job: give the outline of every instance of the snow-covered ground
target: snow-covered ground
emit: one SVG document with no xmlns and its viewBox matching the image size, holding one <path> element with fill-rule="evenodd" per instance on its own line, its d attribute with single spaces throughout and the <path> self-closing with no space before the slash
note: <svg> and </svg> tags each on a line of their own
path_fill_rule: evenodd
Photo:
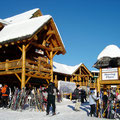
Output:
<svg viewBox="0 0 120 120">
<path fill-rule="evenodd" d="M 103 118 L 88 117 L 87 114 L 89 112 L 90 108 L 88 103 L 82 104 L 80 108 L 81 110 L 79 112 L 75 112 L 74 109 L 75 102 L 74 104 L 74 102 L 67 99 L 63 99 L 63 102 L 59 103 L 56 103 L 56 111 L 57 115 L 54 116 L 50 115 L 46 116 L 46 112 L 38 112 L 34 110 L 33 111 L 25 110 L 21 112 L 19 111 L 15 111 L 8 109 L 0 109 L 0 120 L 103 120 Z"/>
</svg>

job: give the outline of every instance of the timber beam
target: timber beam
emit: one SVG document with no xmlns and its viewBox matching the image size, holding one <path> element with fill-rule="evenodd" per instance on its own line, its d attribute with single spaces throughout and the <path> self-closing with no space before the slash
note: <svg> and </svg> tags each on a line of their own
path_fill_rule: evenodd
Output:
<svg viewBox="0 0 120 120">
<path fill-rule="evenodd" d="M 6 71 L 0 72 L 0 76 L 5 75 L 9 75 L 17 73 L 21 73 L 21 70 L 17 70 L 15 71 Z"/>
<path fill-rule="evenodd" d="M 55 34 L 55 31 L 51 30 L 49 30 L 46 35 Z"/>
<path fill-rule="evenodd" d="M 100 81 L 100 84 L 103 85 L 116 85 L 120 84 L 120 80 L 118 80 L 106 81 L 105 80 L 103 81 L 104 80 Z"/>
<path fill-rule="evenodd" d="M 51 77 L 41 75 L 37 76 L 36 74 L 32 75 L 26 73 L 26 76 L 37 78 L 44 79 L 51 79 Z"/>
<path fill-rule="evenodd" d="M 38 48 L 43 49 L 49 51 L 51 51 L 51 48 L 49 48 L 40 44 L 34 43 L 35 42 L 31 43 L 32 45 Z"/>
<path fill-rule="evenodd" d="M 54 51 L 52 52 L 57 51 L 62 51 L 62 48 L 61 47 L 49 48 L 40 44 L 34 43 L 35 42 L 31 43 L 32 45 L 38 48 L 43 49 L 49 51 Z"/>
</svg>

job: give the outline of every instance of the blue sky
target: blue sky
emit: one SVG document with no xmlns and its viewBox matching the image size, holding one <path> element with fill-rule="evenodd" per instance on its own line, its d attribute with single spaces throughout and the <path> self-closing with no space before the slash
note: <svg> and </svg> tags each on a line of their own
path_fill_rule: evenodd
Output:
<svg viewBox="0 0 120 120">
<path fill-rule="evenodd" d="M 66 50 L 66 54 L 57 56 L 54 57 L 54 61 L 69 65 L 75 65 L 80 63 L 84 63 L 89 70 L 94 70 L 93 65 L 97 60 L 97 57 L 102 50 L 108 45 L 112 44 L 116 45 L 120 48 L 120 0 L 19 0 L 21 1 L 15 0 L 1 0 L 0 14 L 0 18 L 2 19 L 16 15 L 27 11 L 35 8 L 39 8 L 41 11 L 43 15 L 50 14 L 53 18 L 58 28 L 64 43 Z"/>
</svg>

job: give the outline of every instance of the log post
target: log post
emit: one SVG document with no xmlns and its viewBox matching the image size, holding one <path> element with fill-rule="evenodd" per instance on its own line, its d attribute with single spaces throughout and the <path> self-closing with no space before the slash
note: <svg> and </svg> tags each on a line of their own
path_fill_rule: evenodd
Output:
<svg viewBox="0 0 120 120">
<path fill-rule="evenodd" d="M 81 76 L 80 74 L 78 78 L 80 82 L 80 87 L 81 85 Z"/>
<path fill-rule="evenodd" d="M 58 87 L 58 84 L 57 75 L 55 75 L 55 86 Z"/>
<path fill-rule="evenodd" d="M 8 71 L 9 65 L 8 61 L 10 60 L 6 59 L 5 68 L 6 71 Z"/>
<path fill-rule="evenodd" d="M 120 81 L 120 65 L 118 68 L 118 78 Z"/>
<path fill-rule="evenodd" d="M 38 57 L 38 71 L 40 74 L 40 57 Z"/>
<path fill-rule="evenodd" d="M 86 84 L 86 88 L 88 86 L 89 76 L 87 76 Z"/>
<path fill-rule="evenodd" d="M 65 76 L 65 83 L 67 80 L 67 76 Z"/>
<path fill-rule="evenodd" d="M 83 85 L 84 87 L 84 82 L 85 78 L 83 76 Z"/>
<path fill-rule="evenodd" d="M 102 81 L 102 68 L 100 68 L 99 77 L 97 80 L 97 88 L 98 88 L 97 90 L 100 94 L 100 81 Z"/>
<path fill-rule="evenodd" d="M 71 81 L 73 82 L 73 77 L 72 75 Z"/>
<path fill-rule="evenodd" d="M 51 82 L 53 82 L 53 52 L 51 50 L 50 55 L 50 59 L 51 71 Z"/>
<path fill-rule="evenodd" d="M 21 88 L 25 87 L 25 66 L 26 54 L 25 45 L 22 45 L 22 77 L 21 75 L 22 79 L 21 84 Z"/>
</svg>

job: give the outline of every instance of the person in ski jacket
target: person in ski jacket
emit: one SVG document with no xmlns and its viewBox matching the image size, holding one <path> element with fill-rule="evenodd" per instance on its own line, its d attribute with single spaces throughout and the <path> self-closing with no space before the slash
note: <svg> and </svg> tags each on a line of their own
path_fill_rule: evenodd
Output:
<svg viewBox="0 0 120 120">
<path fill-rule="evenodd" d="M 50 107 L 52 104 L 52 112 L 54 116 L 56 113 L 55 111 L 56 107 L 55 102 L 55 98 L 58 92 L 59 92 L 57 88 L 56 88 L 54 83 L 50 82 L 48 88 L 44 90 L 47 91 L 48 94 L 47 99 L 47 106 L 46 115 L 49 115 Z"/>
<path fill-rule="evenodd" d="M 95 96 L 95 92 L 94 91 L 90 91 L 89 94 L 89 101 L 90 107 L 91 109 L 89 114 L 90 114 L 92 118 L 92 115 L 96 116 L 96 112 L 95 114 L 96 110 L 96 101 L 100 98 Z"/>
<path fill-rule="evenodd" d="M 1 93 L 2 89 L 2 84 L 0 84 L 0 107 L 2 107 L 2 91 Z"/>
<path fill-rule="evenodd" d="M 1 91 L 2 95 L 2 106 L 6 108 L 8 104 L 9 93 L 9 89 L 7 85 L 5 84 L 2 89 Z"/>
<path fill-rule="evenodd" d="M 107 107 L 108 99 L 107 92 L 105 90 L 102 98 L 103 102 L 103 110 L 105 114 L 104 117 L 107 118 L 107 112 L 108 114 Z"/>
<path fill-rule="evenodd" d="M 81 103 L 84 103 L 84 101 L 88 101 L 86 99 L 86 91 L 83 89 L 81 89 Z"/>
<path fill-rule="evenodd" d="M 75 111 L 79 111 L 80 110 L 81 98 L 81 90 L 80 85 L 77 85 L 75 90 L 74 91 L 75 98 L 76 100 L 75 107 Z"/>
<path fill-rule="evenodd" d="M 120 92 L 117 97 L 117 100 L 120 101 Z"/>
</svg>

